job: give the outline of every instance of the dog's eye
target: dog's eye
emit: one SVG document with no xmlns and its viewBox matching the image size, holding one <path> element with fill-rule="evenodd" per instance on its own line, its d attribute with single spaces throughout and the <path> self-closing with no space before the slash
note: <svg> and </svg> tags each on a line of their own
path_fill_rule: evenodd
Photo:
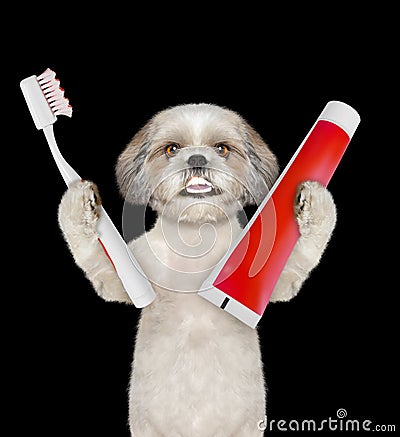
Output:
<svg viewBox="0 0 400 437">
<path fill-rule="evenodd" d="M 230 147 L 226 144 L 224 143 L 220 143 L 215 145 L 215 149 L 219 156 L 223 157 L 227 157 L 230 151 Z"/>
<path fill-rule="evenodd" d="M 165 147 L 165 152 L 168 157 L 172 157 L 175 156 L 180 147 L 179 144 L 173 143 L 169 144 Z"/>
</svg>

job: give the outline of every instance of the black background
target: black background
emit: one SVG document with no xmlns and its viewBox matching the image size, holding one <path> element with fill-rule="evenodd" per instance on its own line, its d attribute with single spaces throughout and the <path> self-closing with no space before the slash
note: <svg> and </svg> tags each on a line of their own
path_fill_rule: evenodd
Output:
<svg viewBox="0 0 400 437">
<path fill-rule="evenodd" d="M 63 154 L 82 177 L 97 182 L 105 207 L 119 229 L 123 204 L 115 184 L 114 167 L 117 157 L 132 136 L 155 112 L 180 103 L 215 103 L 235 110 L 248 120 L 269 144 L 283 168 L 328 100 L 342 100 L 359 111 L 362 121 L 329 187 L 339 210 L 336 231 L 321 262 L 292 303 L 269 305 L 259 326 L 268 391 L 267 412 L 270 419 L 321 419 L 335 416 L 338 408 L 345 408 L 350 419 L 369 419 L 375 424 L 398 424 L 398 341 L 397 304 L 398 282 L 394 266 L 397 259 L 397 188 L 395 167 L 397 140 L 389 115 L 395 108 L 397 86 L 392 59 L 390 25 L 384 25 L 377 36 L 371 22 L 373 10 L 365 23 L 325 11 L 320 17 L 294 29 L 283 16 L 267 14 L 254 21 L 259 11 L 216 19 L 211 8 L 202 20 L 177 19 L 154 25 L 151 11 L 123 20 L 124 12 L 108 16 L 105 9 L 101 20 L 77 10 L 66 23 L 68 38 L 58 38 L 66 30 L 56 25 L 45 31 L 32 24 L 19 31 L 29 43 L 18 44 L 5 53 L 9 68 L 6 89 L 13 109 L 8 124 L 13 135 L 5 140 L 4 177 L 4 213 L 7 253 L 4 316 L 4 359 L 10 370 L 3 375 L 9 389 L 8 405 L 17 418 L 13 423 L 16 430 L 37 431 L 39 435 L 128 436 L 128 387 L 138 309 L 104 302 L 97 296 L 69 254 L 57 225 L 57 207 L 65 188 L 41 132 L 36 131 L 19 88 L 19 81 L 50 66 L 56 73 L 75 111 L 71 120 L 59 116 L 54 131 Z M 37 44 L 58 39 L 58 43 L 38 50 Z M 376 15 L 374 23 L 388 16 Z M 282 24 L 271 32 L 271 24 Z"/>
</svg>

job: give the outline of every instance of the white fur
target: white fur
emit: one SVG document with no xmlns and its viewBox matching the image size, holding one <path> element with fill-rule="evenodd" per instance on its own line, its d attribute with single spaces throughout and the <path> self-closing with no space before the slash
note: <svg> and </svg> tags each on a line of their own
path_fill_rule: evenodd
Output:
<svg viewBox="0 0 400 437">
<path fill-rule="evenodd" d="M 235 215 L 207 224 L 190 221 L 179 223 L 172 217 L 159 216 L 154 228 L 129 244 L 156 292 L 156 300 L 142 311 L 137 332 L 130 388 L 130 425 L 132 436 L 205 437 L 249 437 L 262 435 L 256 424 L 265 416 L 265 387 L 257 331 L 248 327 L 230 315 L 201 298 L 196 293 L 214 265 L 221 258 L 241 230 Z M 79 182 L 67 190 L 60 203 L 59 222 L 76 262 L 84 271 L 98 293 L 106 300 L 129 302 L 129 298 L 97 241 L 96 228 L 98 198 L 95 186 L 89 182 Z M 271 301 L 289 300 L 297 293 L 311 270 L 317 265 L 334 228 L 336 216 L 334 203 L 328 191 L 316 182 L 306 182 L 299 187 L 295 211 L 301 235 L 274 290 Z M 201 133 L 200 122 L 196 120 L 194 130 L 197 140 Z"/>
</svg>

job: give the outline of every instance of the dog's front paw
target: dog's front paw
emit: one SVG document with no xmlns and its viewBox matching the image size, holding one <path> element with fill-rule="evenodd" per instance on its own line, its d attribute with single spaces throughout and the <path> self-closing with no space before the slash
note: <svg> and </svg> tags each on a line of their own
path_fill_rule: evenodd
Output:
<svg viewBox="0 0 400 437">
<path fill-rule="evenodd" d="M 330 235 L 334 228 L 336 221 L 336 208 L 332 197 L 329 191 L 323 186 L 317 182 L 313 181 L 308 181 L 300 184 L 297 190 L 295 202 L 295 213 L 300 232 L 302 236 L 307 236 L 314 234 L 326 233 Z"/>
<path fill-rule="evenodd" d="M 59 208 L 58 214 L 60 225 L 63 230 L 71 230 L 72 227 L 78 232 L 83 232 L 86 234 L 96 234 L 96 226 L 99 215 L 99 207 L 101 204 L 101 199 L 97 187 L 93 182 L 87 181 L 79 181 L 72 185 L 65 193 L 62 198 Z"/>
</svg>

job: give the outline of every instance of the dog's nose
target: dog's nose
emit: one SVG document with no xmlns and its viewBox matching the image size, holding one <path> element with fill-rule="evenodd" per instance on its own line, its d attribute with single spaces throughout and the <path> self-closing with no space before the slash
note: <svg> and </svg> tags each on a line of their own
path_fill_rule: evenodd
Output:
<svg viewBox="0 0 400 437">
<path fill-rule="evenodd" d="M 190 156 L 187 162 L 192 167 L 202 167 L 206 165 L 207 164 L 207 160 L 203 155 L 199 154 L 195 154 L 191 156 Z"/>
</svg>

